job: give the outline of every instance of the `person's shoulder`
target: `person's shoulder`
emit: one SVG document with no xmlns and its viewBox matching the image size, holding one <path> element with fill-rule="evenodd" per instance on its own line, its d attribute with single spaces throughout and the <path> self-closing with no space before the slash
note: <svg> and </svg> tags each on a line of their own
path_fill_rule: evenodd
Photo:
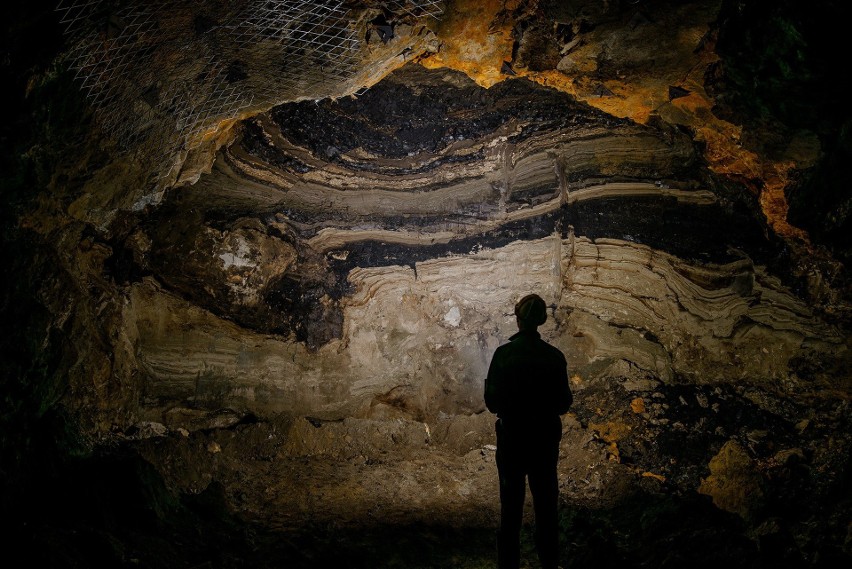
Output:
<svg viewBox="0 0 852 569">
<path fill-rule="evenodd" d="M 503 354 L 512 349 L 512 343 L 510 342 L 505 342 L 497 347 L 495 350 L 494 354 L 495 356 Z"/>
<path fill-rule="evenodd" d="M 564 353 L 560 349 L 546 341 L 542 340 L 546 350 L 555 358 L 560 358 L 564 360 L 565 358 Z"/>
</svg>

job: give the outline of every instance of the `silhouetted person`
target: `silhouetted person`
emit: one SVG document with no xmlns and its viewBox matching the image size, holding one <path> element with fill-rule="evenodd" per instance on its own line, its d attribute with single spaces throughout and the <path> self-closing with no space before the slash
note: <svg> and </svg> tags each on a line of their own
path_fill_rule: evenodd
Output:
<svg viewBox="0 0 852 569">
<path fill-rule="evenodd" d="M 500 483 L 501 521 L 498 536 L 498 568 L 503 569 L 518 569 L 520 562 L 520 536 L 527 477 L 534 503 L 536 532 L 536 546 L 543 569 L 556 569 L 559 560 L 557 507 L 558 497 L 557 465 L 562 429 L 560 415 L 566 413 L 574 400 L 568 382 L 566 359 L 560 350 L 542 340 L 536 328 L 547 319 L 546 304 L 540 296 L 532 294 L 521 299 L 514 308 L 519 330 L 494 352 L 485 383 L 485 401 L 489 410 L 499 416 L 496 424 L 497 446 L 496 459 Z"/>
</svg>

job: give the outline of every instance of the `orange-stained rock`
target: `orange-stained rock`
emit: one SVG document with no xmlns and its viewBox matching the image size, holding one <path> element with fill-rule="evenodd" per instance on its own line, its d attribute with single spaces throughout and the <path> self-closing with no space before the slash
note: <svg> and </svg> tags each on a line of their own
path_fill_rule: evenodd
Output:
<svg viewBox="0 0 852 569">
<path fill-rule="evenodd" d="M 645 403 L 643 398 L 637 397 L 631 401 L 631 408 L 634 413 L 640 414 L 645 412 Z"/>
<path fill-rule="evenodd" d="M 756 470 L 755 464 L 746 451 L 735 440 L 729 440 L 711 460 L 709 464 L 710 474 L 707 478 L 703 479 L 698 489 L 699 493 L 711 496 L 714 504 L 721 509 L 737 514 L 744 518 L 748 519 L 762 499 L 761 476 Z"/>
<path fill-rule="evenodd" d="M 464 72 L 480 85 L 487 88 L 508 77 L 502 71 L 503 63 L 512 60 L 512 27 L 514 22 L 508 19 L 497 19 L 500 11 L 513 9 L 519 3 L 514 1 L 505 2 L 501 0 L 458 0 L 450 4 L 447 11 L 443 16 L 437 32 L 442 44 L 439 52 L 423 59 L 421 63 L 428 68 L 448 67 Z"/>
</svg>

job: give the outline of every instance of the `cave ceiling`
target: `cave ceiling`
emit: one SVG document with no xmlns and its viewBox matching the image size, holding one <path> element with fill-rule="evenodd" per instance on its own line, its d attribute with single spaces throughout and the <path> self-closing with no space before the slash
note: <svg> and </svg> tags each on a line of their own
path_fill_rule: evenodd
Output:
<svg viewBox="0 0 852 569">
<path fill-rule="evenodd" d="M 795 35 L 762 51 L 758 41 L 771 41 L 791 20 L 810 33 L 811 19 L 787 5 L 777 7 L 771 23 L 754 31 L 747 28 L 758 9 L 725 2 L 421 2 L 261 3 L 208 4 L 200 10 L 191 3 L 166 0 L 143 5 L 61 2 L 56 9 L 67 42 L 64 60 L 82 87 L 102 141 L 116 158 L 94 171 L 80 195 L 66 196 L 69 215 L 106 231 L 122 213 L 160 203 L 171 189 L 192 186 L 214 166 L 217 172 L 201 182 L 208 196 L 220 196 L 239 179 L 250 180 L 231 198 L 233 207 L 294 207 L 294 214 L 317 224 L 327 215 L 386 215 L 388 210 L 430 219 L 441 213 L 465 218 L 473 206 L 487 212 L 495 205 L 482 190 L 488 184 L 516 201 L 524 191 L 512 179 L 513 160 L 531 164 L 534 144 L 552 154 L 557 175 L 518 183 L 561 186 L 563 205 L 569 192 L 609 178 L 667 186 L 667 175 L 684 185 L 690 166 L 700 178 L 689 182 L 699 186 L 734 184 L 744 195 L 739 203 L 753 201 L 769 229 L 799 251 L 797 273 L 836 274 L 830 255 L 811 245 L 814 237 L 843 259 L 845 213 L 826 227 L 802 206 L 811 191 L 799 178 L 816 165 L 829 126 L 820 113 L 838 97 L 819 60 L 827 47 Z M 637 142 L 631 165 L 582 164 L 584 159 L 601 162 L 593 147 L 559 150 L 572 137 L 593 141 L 592 126 L 559 130 L 556 124 L 581 118 L 613 133 L 630 122 L 637 133 L 621 136 Z M 691 143 L 690 156 L 671 155 L 672 165 L 640 164 L 641 141 L 684 138 L 670 145 L 677 154 L 687 138 Z M 368 169 L 379 179 L 372 198 L 356 187 Z M 841 191 L 819 198 L 822 207 L 843 210 Z M 435 84 L 441 74 L 456 97 L 471 97 L 465 106 Z M 555 139 L 532 142 L 532 130 L 548 130 Z M 793 77 L 782 95 L 774 73 Z M 814 102 L 806 89 L 820 90 L 821 100 Z M 449 179 L 472 179 L 453 188 Z M 812 285 L 812 295 L 832 294 Z M 782 66 L 771 57 L 793 57 Z M 491 180 L 501 167 L 505 181 Z M 227 170 L 232 181 L 216 181 Z M 754 86 L 747 85 L 749 72 L 755 74 Z M 127 181 L 116 191 L 117 176 Z"/>
</svg>

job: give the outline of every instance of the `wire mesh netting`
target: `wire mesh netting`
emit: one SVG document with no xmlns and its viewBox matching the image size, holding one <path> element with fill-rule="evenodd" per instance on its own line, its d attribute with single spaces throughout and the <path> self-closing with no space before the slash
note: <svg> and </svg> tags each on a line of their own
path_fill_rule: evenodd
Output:
<svg viewBox="0 0 852 569">
<path fill-rule="evenodd" d="M 249 108 L 265 108 L 278 102 L 303 99 L 306 93 L 321 93 L 324 85 L 345 83 L 354 76 L 361 61 L 362 32 L 357 25 L 358 10 L 377 9 L 389 14 L 412 18 L 439 17 L 443 11 L 442 0 L 403 0 L 354 2 L 350 0 L 256 0 L 199 2 L 192 0 L 140 0 L 135 2 L 108 0 L 62 0 L 57 7 L 70 46 L 69 61 L 104 133 L 125 149 L 167 159 L 176 152 L 193 148 L 221 121 L 239 116 Z"/>
</svg>

